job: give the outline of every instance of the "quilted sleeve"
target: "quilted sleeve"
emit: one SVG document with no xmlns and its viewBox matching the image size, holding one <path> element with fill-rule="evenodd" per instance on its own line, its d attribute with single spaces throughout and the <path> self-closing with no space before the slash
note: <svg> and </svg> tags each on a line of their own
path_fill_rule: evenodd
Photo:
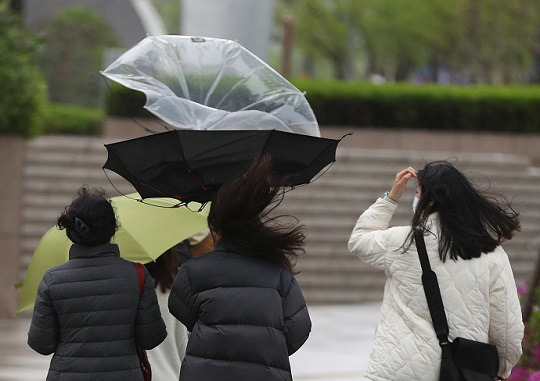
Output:
<svg viewBox="0 0 540 381">
<path fill-rule="evenodd" d="M 187 272 L 186 265 L 182 265 L 176 277 L 169 296 L 168 305 L 169 310 L 173 316 L 174 316 L 187 327 L 188 331 L 191 332 L 197 319 L 197 312 L 192 307 L 190 302 L 191 298 L 191 291 L 189 279 Z"/>
<path fill-rule="evenodd" d="M 500 362 L 499 369 L 499 376 L 506 379 L 510 374 L 513 367 L 519 359 L 522 353 L 522 348 L 521 344 L 524 336 L 524 328 L 515 280 L 513 274 L 508 257 L 501 247 L 497 249 L 503 251 L 504 257 L 502 264 L 498 266 L 498 271 L 494 271 L 491 276 L 490 293 L 490 317 L 489 342 L 497 347 Z"/>
<path fill-rule="evenodd" d="M 388 229 L 391 219 L 397 207 L 397 203 L 393 203 L 389 201 L 379 198 L 376 202 L 367 209 L 359 218 L 351 234 L 348 245 L 350 252 L 358 256 L 362 261 L 370 264 L 376 268 L 384 271 L 386 267 L 386 255 L 388 247 Z"/>
<path fill-rule="evenodd" d="M 288 349 L 288 354 L 291 355 L 297 351 L 306 341 L 311 331 L 311 322 L 306 303 L 300 288 L 295 278 L 292 276 L 288 291 L 283 302 L 284 331 Z"/>
<path fill-rule="evenodd" d="M 59 327 L 55 310 L 54 310 L 50 296 L 49 288 L 46 283 L 45 275 L 39 286 L 30 327 L 28 334 L 28 345 L 37 352 L 44 355 L 48 355 L 55 352 L 59 338 Z"/>
<path fill-rule="evenodd" d="M 138 345 L 144 349 L 152 349 L 161 343 L 167 335 L 166 327 L 161 315 L 156 293 L 154 288 L 153 281 L 147 269 L 144 269 L 145 273 L 145 282 L 143 294 L 140 297 L 136 321 L 136 340 Z"/>
</svg>

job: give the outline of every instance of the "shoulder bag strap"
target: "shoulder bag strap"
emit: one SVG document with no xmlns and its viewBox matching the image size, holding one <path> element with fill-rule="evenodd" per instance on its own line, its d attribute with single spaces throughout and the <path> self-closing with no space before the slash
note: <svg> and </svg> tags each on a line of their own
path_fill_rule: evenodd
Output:
<svg viewBox="0 0 540 381">
<path fill-rule="evenodd" d="M 425 245 L 422 231 L 418 230 L 414 234 L 417 249 L 423 273 L 422 276 L 422 282 L 428 305 L 435 330 L 438 339 L 441 346 L 448 344 L 448 336 L 449 330 L 446 316 L 438 282 L 437 277 L 431 268 Z"/>
<path fill-rule="evenodd" d="M 141 263 L 135 262 L 134 264 L 137 270 L 138 275 L 139 287 L 139 296 L 142 296 L 144 289 L 145 277 L 143 265 Z"/>
</svg>

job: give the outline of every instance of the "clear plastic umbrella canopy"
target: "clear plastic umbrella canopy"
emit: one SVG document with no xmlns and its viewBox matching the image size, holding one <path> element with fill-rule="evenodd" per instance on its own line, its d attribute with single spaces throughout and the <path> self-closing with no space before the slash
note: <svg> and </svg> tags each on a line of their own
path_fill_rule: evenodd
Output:
<svg viewBox="0 0 540 381">
<path fill-rule="evenodd" d="M 210 130 L 245 130 L 272 129 L 320 137 L 319 127 L 313 112 L 303 93 L 263 61 L 236 42 L 223 39 L 168 35 L 148 37 L 126 52 L 101 72 L 104 76 L 127 87 L 147 94 L 145 108 L 171 126 L 181 129 Z"/>
</svg>

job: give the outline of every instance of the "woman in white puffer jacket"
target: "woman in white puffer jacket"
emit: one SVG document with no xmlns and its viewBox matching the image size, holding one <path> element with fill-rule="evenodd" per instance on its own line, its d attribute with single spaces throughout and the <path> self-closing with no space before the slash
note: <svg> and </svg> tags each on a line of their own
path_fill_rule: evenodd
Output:
<svg viewBox="0 0 540 381">
<path fill-rule="evenodd" d="M 413 229 L 422 229 L 431 266 L 438 278 L 449 327 L 449 340 L 459 336 L 496 345 L 500 359 L 499 378 L 507 378 L 522 353 L 521 343 L 524 329 L 515 282 L 508 257 L 500 244 L 520 229 L 518 215 L 509 205 L 506 199 L 502 198 L 506 205 L 501 206 L 495 198 L 481 195 L 464 175 L 451 164 L 445 161 L 430 163 L 417 173 L 410 167 L 397 174 L 392 189 L 379 199 L 360 216 L 349 240 L 349 249 L 363 261 L 385 272 L 387 276 L 382 307 L 367 371 L 365 377 L 374 380 L 414 380 L 437 381 L 439 376 L 441 350 L 434 330 L 421 279 L 422 271 L 412 233 Z M 418 178 L 417 194 L 413 205 L 414 213 L 411 226 L 388 227 L 408 182 L 411 178 Z"/>
</svg>

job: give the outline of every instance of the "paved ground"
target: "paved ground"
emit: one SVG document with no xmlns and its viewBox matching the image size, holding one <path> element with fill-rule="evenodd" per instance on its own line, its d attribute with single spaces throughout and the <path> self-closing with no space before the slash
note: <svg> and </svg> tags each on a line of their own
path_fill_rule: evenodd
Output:
<svg viewBox="0 0 540 381">
<path fill-rule="evenodd" d="M 295 381 L 361 381 L 366 380 L 362 376 L 366 366 L 371 347 L 372 339 L 377 319 L 380 309 L 380 305 L 327 305 L 323 306 L 311 306 L 310 311 L 313 324 L 312 334 L 304 346 L 290 358 Z M 43 381 L 46 377 L 50 356 L 42 356 L 32 351 L 26 344 L 26 334 L 29 324 L 29 317 L 22 317 L 11 320 L 0 320 L 0 381 Z"/>
</svg>

